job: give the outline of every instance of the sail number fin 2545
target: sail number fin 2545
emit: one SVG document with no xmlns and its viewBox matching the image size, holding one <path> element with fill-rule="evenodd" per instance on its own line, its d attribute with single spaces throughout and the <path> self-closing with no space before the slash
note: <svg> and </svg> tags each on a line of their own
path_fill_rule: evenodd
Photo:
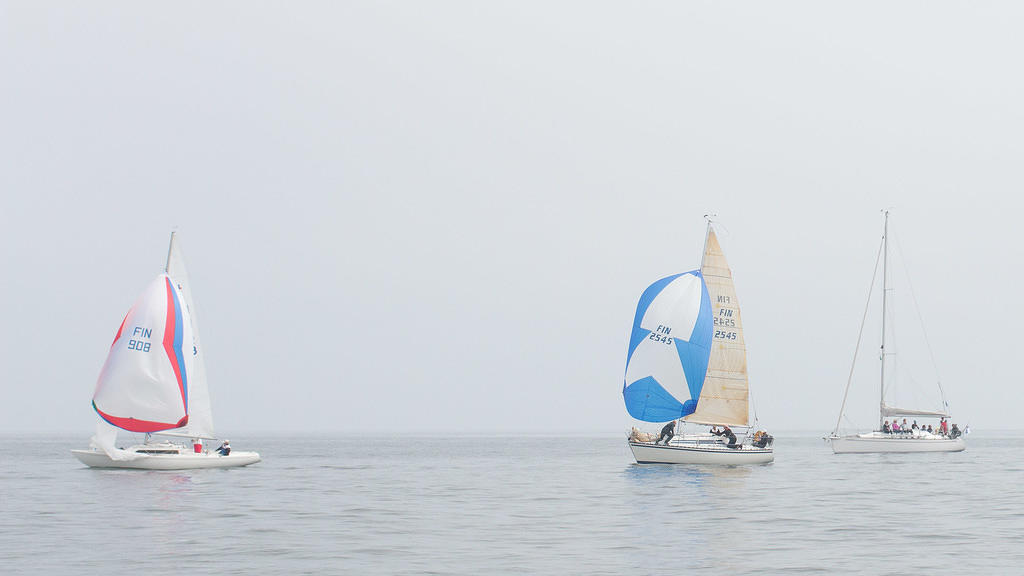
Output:
<svg viewBox="0 0 1024 576">
<path fill-rule="evenodd" d="M 673 344 L 673 338 L 668 335 L 671 333 L 671 327 L 665 326 L 659 324 L 656 330 L 649 334 L 648 339 L 657 342 L 662 342 L 668 345 Z"/>
</svg>

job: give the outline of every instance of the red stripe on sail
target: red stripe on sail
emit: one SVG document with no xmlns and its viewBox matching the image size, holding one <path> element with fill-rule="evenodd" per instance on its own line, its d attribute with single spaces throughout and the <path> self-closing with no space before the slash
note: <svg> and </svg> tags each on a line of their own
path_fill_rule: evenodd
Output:
<svg viewBox="0 0 1024 576">
<path fill-rule="evenodd" d="M 94 402 L 93 406 L 97 413 L 107 422 L 119 428 L 130 431 L 148 433 L 161 431 L 175 428 L 179 428 L 187 424 L 188 416 L 183 417 L 177 424 L 169 423 L 163 423 L 136 419 L 131 417 L 125 418 L 119 417 L 115 417 L 105 413 L 96 407 Z"/>
<path fill-rule="evenodd" d="M 167 297 L 167 310 L 163 342 L 164 348 L 172 366 L 176 378 L 183 403 L 183 408 L 187 411 L 187 401 L 183 382 L 177 357 L 174 350 L 175 322 L 175 306 L 170 279 L 165 276 L 165 281 Z"/>
<path fill-rule="evenodd" d="M 116 343 L 121 336 L 123 329 L 125 323 L 128 315 L 132 313 L 132 309 L 129 309 L 122 321 L 117 332 L 113 341 L 112 340 L 111 348 Z"/>
</svg>

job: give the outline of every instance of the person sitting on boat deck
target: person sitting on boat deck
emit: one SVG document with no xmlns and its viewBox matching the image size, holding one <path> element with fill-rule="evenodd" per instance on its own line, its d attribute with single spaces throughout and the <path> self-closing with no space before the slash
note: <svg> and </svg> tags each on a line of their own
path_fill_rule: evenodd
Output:
<svg viewBox="0 0 1024 576">
<path fill-rule="evenodd" d="M 723 425 L 723 429 L 719 431 L 716 426 L 711 429 L 712 433 L 719 436 L 724 436 L 728 438 L 728 448 L 737 448 L 737 440 L 736 436 L 727 425 Z"/>
<path fill-rule="evenodd" d="M 887 434 L 892 432 L 890 425 L 888 420 L 885 420 L 882 427 L 882 432 Z"/>
<path fill-rule="evenodd" d="M 895 419 L 894 419 L 891 426 L 891 432 L 894 433 L 898 433 L 901 431 L 899 425 Z"/>
<path fill-rule="evenodd" d="M 958 438 L 962 434 L 958 427 L 956 423 L 955 422 L 952 426 L 950 434 L 950 439 L 954 439 Z"/>
<path fill-rule="evenodd" d="M 753 445 L 758 448 L 765 448 L 772 439 L 772 437 L 765 431 L 761 430 L 756 433 L 753 438 Z"/>
<path fill-rule="evenodd" d="M 917 430 L 920 428 L 917 423 L 915 418 L 911 427 L 912 430 Z"/>
<path fill-rule="evenodd" d="M 229 444 L 229 440 L 225 439 L 221 445 L 216 451 L 219 455 L 225 456 L 229 455 L 231 451 L 231 448 Z"/>
<path fill-rule="evenodd" d="M 674 436 L 674 432 L 676 421 L 674 420 L 664 426 L 661 431 L 660 435 L 655 442 L 657 445 L 664 437 L 665 441 L 664 444 L 668 445 L 670 441 Z"/>
<path fill-rule="evenodd" d="M 904 418 L 901 423 L 900 428 L 902 432 L 906 433 L 911 431 L 911 427 L 908 424 L 906 419 Z"/>
<path fill-rule="evenodd" d="M 932 426 L 930 423 L 927 428 L 927 432 L 930 434 L 934 433 L 933 430 Z"/>
<path fill-rule="evenodd" d="M 641 442 L 648 443 L 652 442 L 653 434 L 642 432 L 634 426 L 631 430 L 629 437 L 629 442 Z"/>
</svg>

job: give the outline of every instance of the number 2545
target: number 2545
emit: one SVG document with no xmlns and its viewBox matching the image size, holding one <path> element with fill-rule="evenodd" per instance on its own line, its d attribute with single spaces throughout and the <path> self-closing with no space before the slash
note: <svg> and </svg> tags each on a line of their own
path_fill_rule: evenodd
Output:
<svg viewBox="0 0 1024 576">
<path fill-rule="evenodd" d="M 658 342 L 663 342 L 666 344 L 673 344 L 673 338 L 652 332 L 649 336 L 648 339 Z"/>
</svg>

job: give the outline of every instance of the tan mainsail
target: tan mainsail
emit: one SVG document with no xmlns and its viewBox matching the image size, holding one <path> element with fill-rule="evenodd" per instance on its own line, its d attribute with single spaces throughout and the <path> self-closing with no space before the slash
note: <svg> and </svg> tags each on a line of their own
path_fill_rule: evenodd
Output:
<svg viewBox="0 0 1024 576">
<path fill-rule="evenodd" d="M 702 424 L 748 426 L 748 382 L 746 352 L 739 307 L 729 266 L 713 229 L 709 225 L 701 271 L 710 297 L 714 322 L 712 344 L 708 367 L 696 411 L 685 418 L 686 421 Z"/>
</svg>

